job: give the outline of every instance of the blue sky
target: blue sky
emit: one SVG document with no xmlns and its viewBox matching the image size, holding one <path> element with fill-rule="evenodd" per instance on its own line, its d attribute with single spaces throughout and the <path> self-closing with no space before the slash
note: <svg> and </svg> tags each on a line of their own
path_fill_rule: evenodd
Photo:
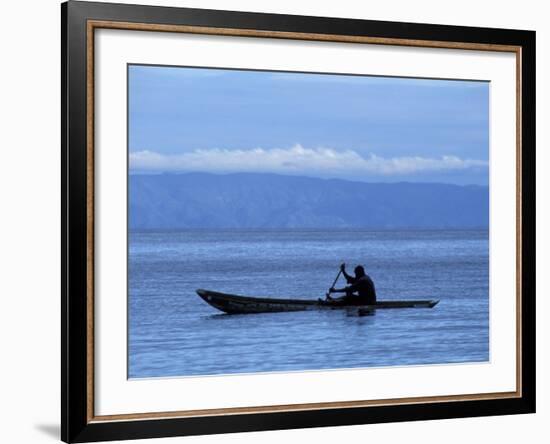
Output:
<svg viewBox="0 0 550 444">
<path fill-rule="evenodd" d="M 218 173 L 241 172 L 266 172 L 378 182 L 397 182 L 401 181 L 488 184 L 489 110 L 489 84 L 485 82 L 392 78 L 357 76 L 130 65 L 129 70 L 129 134 L 130 168 L 132 172 L 205 171 Z"/>
</svg>

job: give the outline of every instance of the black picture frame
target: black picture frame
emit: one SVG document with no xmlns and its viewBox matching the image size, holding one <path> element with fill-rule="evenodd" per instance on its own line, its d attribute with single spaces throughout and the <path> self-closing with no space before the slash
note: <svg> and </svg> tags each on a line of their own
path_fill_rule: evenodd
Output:
<svg viewBox="0 0 550 444">
<path fill-rule="evenodd" d="M 300 428 L 514 414 L 535 412 L 535 31 L 529 31 L 360 20 L 146 6 L 70 1 L 61 5 L 62 102 L 62 149 L 61 168 L 62 204 L 61 347 L 62 351 L 61 418 L 61 439 L 66 442 L 82 442 Z M 93 369 L 88 358 L 90 337 L 93 332 L 93 321 L 90 317 L 88 294 L 90 282 L 89 232 L 90 202 L 89 159 L 86 152 L 90 141 L 87 79 L 90 74 L 87 58 L 88 24 L 89 20 L 168 25 L 178 25 L 274 32 L 395 39 L 436 42 L 457 42 L 488 45 L 511 45 L 520 49 L 521 101 L 521 174 L 520 201 L 521 223 L 521 282 L 520 357 L 521 395 L 509 398 L 449 401 L 283 411 L 238 413 L 225 415 L 97 421 L 90 415 L 89 376 Z"/>
</svg>

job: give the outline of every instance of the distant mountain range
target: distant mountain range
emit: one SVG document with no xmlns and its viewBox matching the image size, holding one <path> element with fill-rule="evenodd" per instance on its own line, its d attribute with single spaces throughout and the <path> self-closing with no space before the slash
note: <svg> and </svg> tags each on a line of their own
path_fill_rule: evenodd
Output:
<svg viewBox="0 0 550 444">
<path fill-rule="evenodd" d="M 134 174 L 129 176 L 129 229 L 229 228 L 374 228 L 378 229 L 433 228 L 487 228 L 489 219 L 489 190 L 487 186 L 422 183 L 367 183 L 342 180 L 246 173 L 221 175 L 206 173 L 155 174 Z"/>
</svg>

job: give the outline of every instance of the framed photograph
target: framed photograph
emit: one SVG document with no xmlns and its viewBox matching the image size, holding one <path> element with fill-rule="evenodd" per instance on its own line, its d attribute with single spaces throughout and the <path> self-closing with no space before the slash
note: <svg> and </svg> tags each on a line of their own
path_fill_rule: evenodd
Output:
<svg viewBox="0 0 550 444">
<path fill-rule="evenodd" d="M 62 6 L 62 440 L 80 442 L 527 413 L 535 412 L 535 32 L 525 31 L 69 1 Z"/>
</svg>

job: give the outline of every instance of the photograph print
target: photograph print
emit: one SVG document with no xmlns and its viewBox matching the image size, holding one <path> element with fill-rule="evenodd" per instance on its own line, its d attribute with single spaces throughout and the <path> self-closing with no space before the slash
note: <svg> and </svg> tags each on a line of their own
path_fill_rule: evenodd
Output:
<svg viewBox="0 0 550 444">
<path fill-rule="evenodd" d="M 128 378 L 148 378 L 339 370 L 381 367 L 489 362 L 489 81 L 366 76 L 337 73 L 291 72 L 130 64 L 128 70 Z"/>
</svg>

